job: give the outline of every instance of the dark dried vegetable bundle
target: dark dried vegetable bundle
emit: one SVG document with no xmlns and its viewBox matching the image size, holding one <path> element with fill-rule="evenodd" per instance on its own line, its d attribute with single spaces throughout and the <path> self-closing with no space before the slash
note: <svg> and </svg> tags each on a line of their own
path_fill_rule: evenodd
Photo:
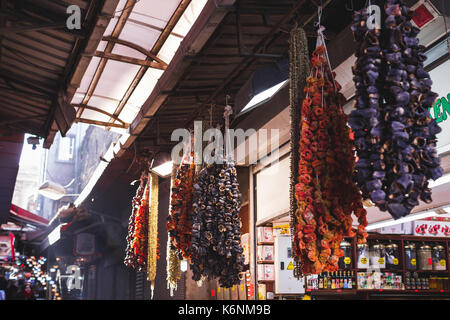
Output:
<svg viewBox="0 0 450 320">
<path fill-rule="evenodd" d="M 230 287 L 239 283 L 239 273 L 244 271 L 244 258 L 242 254 L 243 250 L 241 243 L 240 219 L 239 215 L 241 196 L 236 174 L 236 169 L 232 163 L 211 164 L 200 171 L 194 183 L 194 194 L 192 220 L 192 236 L 190 249 L 191 259 L 191 269 L 193 273 L 193 280 L 198 281 L 205 277 L 209 279 L 217 277 L 221 287 Z"/>
<path fill-rule="evenodd" d="M 135 223 L 136 215 L 141 203 L 144 192 L 144 187 L 142 179 L 141 182 L 136 192 L 136 194 L 132 201 L 132 212 L 129 219 L 128 232 L 126 239 L 127 244 L 125 257 L 124 264 L 128 267 L 137 268 L 138 264 L 137 257 L 134 251 L 133 244 L 134 235 L 135 229 Z"/>
<path fill-rule="evenodd" d="M 172 246 L 176 249 L 179 259 L 189 259 L 189 249 L 192 229 L 191 220 L 193 189 L 193 183 L 195 171 L 193 160 L 192 163 L 182 163 L 177 171 L 176 178 L 173 183 L 171 195 L 171 209 L 168 218 L 167 228 L 171 241 Z"/>
<path fill-rule="evenodd" d="M 354 68 L 356 91 L 356 109 L 351 114 L 349 122 L 355 134 L 355 142 L 359 158 L 357 165 L 356 180 L 362 191 L 364 198 L 369 198 L 383 211 L 387 211 L 396 219 L 409 214 L 413 208 L 419 204 L 419 199 L 427 203 L 431 202 L 431 191 L 428 187 L 428 179 L 437 180 L 443 173 L 439 158 L 436 153 L 436 134 L 441 131 L 435 120 L 430 118 L 429 109 L 433 104 L 437 95 L 430 90 L 432 82 L 429 75 L 423 68 L 423 62 L 426 58 L 423 47 L 419 43 L 417 36 L 419 29 L 413 26 L 411 22 L 413 12 L 399 0 L 387 0 L 384 6 L 384 25 L 382 29 L 368 30 L 367 25 L 368 14 L 365 9 L 355 13 L 352 29 L 358 44 L 357 61 Z M 367 118 L 377 114 L 378 128 L 374 131 L 367 122 Z M 381 65 L 377 64 L 377 70 L 372 70 L 370 65 L 375 54 L 381 59 Z M 376 71 L 376 81 L 367 85 L 370 77 L 367 70 Z M 378 101 L 374 103 L 366 94 L 376 92 Z"/>
</svg>

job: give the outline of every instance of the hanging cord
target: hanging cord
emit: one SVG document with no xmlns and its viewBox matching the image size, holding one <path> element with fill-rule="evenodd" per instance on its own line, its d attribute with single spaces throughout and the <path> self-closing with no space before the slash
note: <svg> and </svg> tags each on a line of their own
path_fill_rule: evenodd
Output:
<svg viewBox="0 0 450 320">
<path fill-rule="evenodd" d="M 318 29 L 317 34 L 318 32 L 318 36 L 316 44 L 316 48 L 320 46 L 321 45 L 323 45 L 325 50 L 325 57 L 326 59 L 331 73 L 333 72 L 332 69 L 328 53 L 324 35 L 323 32 L 325 31 L 325 27 L 321 25 L 322 8 L 320 5 L 318 8 L 318 21 L 314 24 Z M 334 89 L 336 93 L 337 92 L 337 88 L 336 83 L 334 77 L 332 77 Z M 369 0 L 369 4 L 370 4 L 370 0 Z"/>
<path fill-rule="evenodd" d="M 226 104 L 224 113 L 225 123 L 225 131 L 224 129 L 225 135 L 225 142 L 226 140 L 225 149 L 227 163 L 231 162 L 232 160 L 232 158 L 227 147 L 232 145 L 231 144 L 229 130 L 229 118 L 233 111 L 232 107 L 228 104 L 228 98 L 229 97 L 227 94 L 226 99 Z"/>
</svg>

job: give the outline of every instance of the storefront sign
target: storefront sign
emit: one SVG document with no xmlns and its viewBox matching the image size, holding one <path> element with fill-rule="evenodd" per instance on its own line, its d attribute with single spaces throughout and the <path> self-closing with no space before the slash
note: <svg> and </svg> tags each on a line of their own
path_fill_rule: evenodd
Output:
<svg viewBox="0 0 450 320">
<path fill-rule="evenodd" d="M 437 123 L 439 123 L 448 119 L 450 114 L 450 94 L 448 94 L 447 97 L 442 97 L 436 101 L 433 107 L 434 108 L 429 107 L 430 114 L 430 118 L 435 119 Z"/>
<path fill-rule="evenodd" d="M 414 221 L 413 228 L 414 235 L 420 236 L 435 237 L 450 237 L 450 222 L 442 221 L 426 221 L 420 220 L 418 221 Z"/>
</svg>

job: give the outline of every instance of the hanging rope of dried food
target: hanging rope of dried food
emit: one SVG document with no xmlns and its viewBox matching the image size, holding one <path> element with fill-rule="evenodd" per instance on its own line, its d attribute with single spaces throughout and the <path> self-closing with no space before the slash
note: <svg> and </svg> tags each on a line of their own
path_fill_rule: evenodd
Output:
<svg viewBox="0 0 450 320">
<path fill-rule="evenodd" d="M 181 261 L 178 255 L 177 249 L 172 245 L 172 241 L 171 239 L 170 232 L 168 232 L 167 248 L 167 258 L 166 256 L 167 264 L 167 287 L 170 293 L 170 297 L 174 295 L 174 291 L 177 290 L 177 286 L 178 282 L 181 278 Z M 175 163 L 173 166 L 171 175 L 170 190 L 170 194 L 169 199 L 172 199 L 173 191 L 172 191 L 175 186 L 175 182 L 177 173 L 177 167 Z M 170 200 L 169 209 L 169 216 L 168 218 L 170 222 L 170 217 L 173 209 L 172 200 Z"/>
<path fill-rule="evenodd" d="M 184 157 L 177 171 L 173 186 L 171 190 L 171 211 L 168 217 L 167 229 L 170 235 L 171 244 L 177 251 L 178 259 L 189 259 L 189 247 L 190 245 L 192 228 L 190 215 L 192 211 L 192 188 L 195 172 L 193 157 L 192 151 L 189 158 Z"/>
<path fill-rule="evenodd" d="M 156 277 L 157 265 L 157 261 L 160 257 L 158 235 L 158 210 L 159 178 L 155 173 L 151 172 L 149 175 L 150 199 L 149 209 L 148 228 L 148 251 L 147 274 L 147 278 L 151 283 L 151 298 L 153 298 L 154 282 Z"/>
<path fill-rule="evenodd" d="M 143 195 L 139 206 L 136 214 L 135 221 L 133 237 L 132 246 L 134 253 L 136 257 L 136 270 L 141 271 L 147 271 L 148 240 L 148 222 L 149 200 L 149 182 L 147 178 L 147 180 L 144 189 Z"/>
<path fill-rule="evenodd" d="M 365 242 L 367 235 L 365 231 L 366 222 L 366 212 L 361 202 L 362 198 L 351 177 L 354 166 L 353 148 L 351 143 L 349 129 L 346 124 L 347 118 L 342 108 L 346 98 L 339 92 L 340 86 L 335 80 L 330 65 L 321 26 L 319 21 L 318 39 L 317 44 L 311 60 L 311 75 L 306 79 L 305 98 L 302 103 L 299 172 L 298 182 L 295 187 L 295 196 L 297 201 L 296 222 L 294 237 L 294 254 L 299 258 L 301 273 L 305 275 L 337 270 L 339 257 L 343 255 L 340 244 L 344 236 L 356 236 L 358 243 Z M 359 224 L 357 230 L 352 227 L 352 212 L 357 216 Z"/>
<path fill-rule="evenodd" d="M 242 254 L 243 250 L 241 243 L 240 218 L 239 216 L 241 196 L 237 179 L 236 169 L 233 162 L 227 157 L 226 161 L 221 164 L 214 163 L 208 165 L 200 171 L 194 183 L 194 194 L 192 224 L 191 261 L 190 267 L 193 273 L 193 281 L 200 281 L 205 278 L 211 279 L 217 277 L 221 287 L 232 287 L 240 282 L 239 275 L 244 269 L 244 258 Z M 225 120 L 226 125 L 225 132 L 227 132 L 229 120 Z M 230 109 L 226 109 L 225 118 L 229 115 Z"/>
<path fill-rule="evenodd" d="M 125 257 L 124 264 L 128 267 L 138 269 L 138 260 L 137 256 L 133 247 L 134 235 L 135 230 L 136 218 L 137 213 L 141 204 L 145 188 L 145 179 L 142 173 L 140 180 L 140 184 L 136 192 L 136 194 L 132 201 L 132 212 L 129 219 L 128 232 L 126 239 L 127 244 Z"/>
<path fill-rule="evenodd" d="M 299 126 L 300 120 L 300 106 L 303 99 L 303 91 L 307 75 L 310 73 L 308 45 L 306 34 L 302 28 L 296 26 L 291 30 L 290 37 L 290 49 L 289 53 L 290 65 L 290 110 L 291 132 L 290 147 L 291 145 L 290 168 L 290 206 L 291 228 L 291 239 L 294 244 L 294 236 L 296 221 L 295 213 L 297 209 L 297 205 L 295 197 L 295 185 L 297 182 L 299 157 L 298 146 L 300 138 Z M 300 263 L 296 261 L 296 267 Z"/>
<path fill-rule="evenodd" d="M 355 134 L 355 143 L 359 159 L 356 166 L 356 179 L 365 199 L 369 199 L 383 211 L 387 211 L 396 219 L 408 215 L 414 207 L 419 204 L 419 199 L 427 203 L 431 202 L 431 191 L 428 187 L 428 179 L 438 179 L 443 173 L 436 151 L 436 134 L 441 131 L 435 120 L 430 118 L 429 113 L 437 95 L 431 91 L 432 82 L 429 75 L 423 68 L 423 62 L 426 58 L 423 47 L 417 38 L 419 31 L 411 22 L 413 12 L 399 0 L 389 0 L 386 2 L 372 1 L 384 8 L 383 17 L 384 24 L 376 29 L 370 29 L 367 24 L 368 18 L 367 7 L 355 13 L 352 28 L 357 45 L 357 60 L 353 69 L 356 94 L 355 110 L 351 113 L 349 123 Z"/>
</svg>

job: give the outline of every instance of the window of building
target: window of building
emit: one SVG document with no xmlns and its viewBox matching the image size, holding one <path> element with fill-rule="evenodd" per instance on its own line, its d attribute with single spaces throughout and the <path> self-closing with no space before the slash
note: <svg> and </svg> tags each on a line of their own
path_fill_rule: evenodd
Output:
<svg viewBox="0 0 450 320">
<path fill-rule="evenodd" d="M 75 139 L 73 136 L 69 136 L 65 137 L 61 137 L 59 142 L 58 151 L 58 161 L 73 161 L 74 157 L 74 153 Z"/>
</svg>

